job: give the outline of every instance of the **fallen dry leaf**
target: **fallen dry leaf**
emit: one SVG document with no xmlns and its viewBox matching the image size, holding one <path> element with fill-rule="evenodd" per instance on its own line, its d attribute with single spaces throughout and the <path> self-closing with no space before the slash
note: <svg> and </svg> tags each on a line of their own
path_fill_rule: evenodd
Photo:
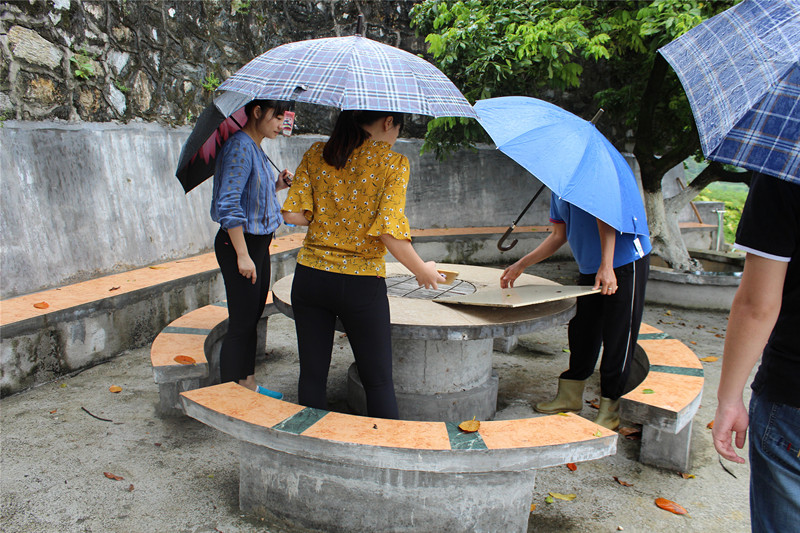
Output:
<svg viewBox="0 0 800 533">
<path fill-rule="evenodd" d="M 57 409 L 55 409 L 51 411 L 50 410 L 50 414 L 55 414 L 57 411 Z"/>
<path fill-rule="evenodd" d="M 654 503 L 660 508 L 673 513 L 680 515 L 687 514 L 687 510 L 678 504 L 672 501 L 662 498 L 657 498 Z"/>
<path fill-rule="evenodd" d="M 720 358 L 716 356 L 710 356 L 706 357 L 700 358 L 700 361 L 705 362 L 714 362 L 718 360 Z"/>
<path fill-rule="evenodd" d="M 597 402 L 599 401 L 596 399 L 594 399 L 590 401 L 588 399 L 586 402 L 591 408 L 600 410 L 599 409 L 599 405 Z"/>
<path fill-rule="evenodd" d="M 566 465 L 568 469 L 572 471 L 576 471 L 577 469 L 577 465 L 574 463 L 567 463 Z"/>
<path fill-rule="evenodd" d="M 183 355 L 179 355 L 174 358 L 174 360 L 180 364 L 188 365 L 191 364 L 195 364 L 196 360 L 193 358 L 189 356 Z"/>
<path fill-rule="evenodd" d="M 166 269 L 170 267 L 165 266 L 151 266 L 148 268 L 153 269 Z"/>
<path fill-rule="evenodd" d="M 716 336 L 715 337 L 719 338 L 723 338 L 724 337 L 723 334 L 718 333 L 714 335 Z"/>
<path fill-rule="evenodd" d="M 132 492 L 134 489 L 134 485 L 132 484 L 131 483 L 127 489 L 128 492 Z"/>
<path fill-rule="evenodd" d="M 681 472 L 678 472 L 679 475 L 684 479 L 693 479 L 696 477 L 695 475 Z"/>
<path fill-rule="evenodd" d="M 709 429 L 713 429 L 714 424 L 714 420 L 713 420 L 709 422 L 706 427 Z"/>
<path fill-rule="evenodd" d="M 628 487 L 633 486 L 633 484 L 620 480 L 617 476 L 613 476 L 613 479 L 620 485 Z"/>
<path fill-rule="evenodd" d="M 469 433 L 478 431 L 481 423 L 473 418 L 472 420 L 465 421 L 459 424 L 459 429 L 464 432 Z"/>
<path fill-rule="evenodd" d="M 689 342 L 693 345 L 695 345 L 698 343 L 695 341 L 691 341 Z"/>
<path fill-rule="evenodd" d="M 667 316 L 671 316 L 672 314 L 670 310 L 668 310 L 663 313 Z"/>
<path fill-rule="evenodd" d="M 113 393 L 118 393 L 122 391 L 122 388 L 119 386 L 114 385 L 110 387 L 109 386 L 109 391 Z"/>
<path fill-rule="evenodd" d="M 574 500 L 577 496 L 576 494 L 566 494 L 550 492 L 548 494 L 552 497 L 556 499 L 558 499 L 566 501 L 570 501 Z"/>
<path fill-rule="evenodd" d="M 43 301 L 42 302 L 38 302 L 33 304 L 33 307 L 39 309 L 45 309 L 49 308 L 49 304 L 47 302 Z"/>
<path fill-rule="evenodd" d="M 124 478 L 120 476 L 118 476 L 108 472 L 104 472 L 104 476 L 110 479 L 117 481 L 124 480 Z"/>
<path fill-rule="evenodd" d="M 531 504 L 530 511 L 530 512 L 534 512 L 536 509 L 536 504 Z"/>
<path fill-rule="evenodd" d="M 117 290 L 121 288 L 120 286 L 114 286 L 109 289 L 109 292 Z"/>
</svg>

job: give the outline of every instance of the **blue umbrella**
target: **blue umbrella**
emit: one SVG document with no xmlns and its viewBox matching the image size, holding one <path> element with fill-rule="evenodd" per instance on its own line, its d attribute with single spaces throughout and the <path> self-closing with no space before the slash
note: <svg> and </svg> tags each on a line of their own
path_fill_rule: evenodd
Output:
<svg viewBox="0 0 800 533">
<path fill-rule="evenodd" d="M 707 159 L 732 164 L 800 184 L 800 4 L 795 0 L 746 0 L 699 25 L 659 50 L 678 75 L 692 107 L 703 151 Z"/>
<path fill-rule="evenodd" d="M 445 74 L 424 59 L 394 47 L 377 42 L 359 35 L 316 39 L 285 44 L 268 51 L 252 60 L 224 82 L 218 89 L 242 94 L 251 99 L 266 99 L 289 100 L 332 106 L 344 110 L 368 110 L 405 112 L 437 117 L 450 116 L 475 117 L 475 113 L 466 99 Z"/>
<path fill-rule="evenodd" d="M 474 106 L 479 122 L 491 137 L 499 150 L 506 154 L 530 172 L 559 197 L 600 219 L 621 232 L 642 235 L 649 234 L 643 203 L 634 174 L 624 158 L 593 124 L 555 105 L 530 97 L 510 96 L 477 101 Z"/>
</svg>

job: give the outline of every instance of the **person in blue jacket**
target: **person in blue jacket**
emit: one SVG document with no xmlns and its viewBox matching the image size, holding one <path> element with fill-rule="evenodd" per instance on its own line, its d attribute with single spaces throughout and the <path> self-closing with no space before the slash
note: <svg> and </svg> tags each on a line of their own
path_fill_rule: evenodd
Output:
<svg viewBox="0 0 800 533">
<path fill-rule="evenodd" d="M 248 388 L 279 399 L 283 394 L 256 385 L 254 375 L 257 338 L 257 325 L 265 307 L 271 277 L 269 247 L 274 232 L 283 221 L 276 192 L 289 186 L 291 182 L 291 174 L 285 169 L 276 178 L 260 143 L 265 139 L 275 139 L 281 132 L 285 112 L 291 109 L 292 102 L 269 100 L 253 100 L 244 107 L 248 119 L 243 129 L 231 136 L 223 145 L 217 159 L 214 177 L 211 218 L 220 225 L 214 244 L 216 256 L 224 280 L 229 317 L 228 328 L 220 351 L 220 376 L 222 382 L 234 381 Z"/>
<path fill-rule="evenodd" d="M 586 381 L 593 373 L 602 347 L 603 353 L 600 369 L 601 383 L 601 399 L 596 424 L 615 430 L 619 425 L 619 399 L 625 392 L 643 311 L 645 289 L 649 271 L 649 256 L 651 245 L 647 234 L 637 235 L 619 232 L 601 220 L 552 193 L 550 219 L 553 225 L 551 234 L 534 250 L 504 270 L 501 279 L 501 288 L 513 287 L 514 281 L 529 267 L 549 257 L 568 241 L 579 268 L 578 285 L 592 286 L 602 292 L 578 298 L 576 312 L 568 327 L 568 338 L 570 350 L 569 369 L 560 375 L 557 396 L 551 402 L 540 402 L 533 407 L 541 413 L 578 412 L 583 408 L 583 394 Z"/>
</svg>

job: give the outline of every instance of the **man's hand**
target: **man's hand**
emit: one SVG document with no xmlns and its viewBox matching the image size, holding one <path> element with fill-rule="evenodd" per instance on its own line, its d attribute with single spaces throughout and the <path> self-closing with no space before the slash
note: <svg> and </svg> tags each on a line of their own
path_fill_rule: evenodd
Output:
<svg viewBox="0 0 800 533">
<path fill-rule="evenodd" d="M 736 453 L 732 445 L 733 433 L 736 432 L 735 443 L 736 447 L 740 449 L 744 447 L 747 430 L 749 423 L 749 416 L 741 398 L 739 401 L 730 403 L 720 402 L 717 409 L 712 430 L 713 443 L 718 453 L 723 457 L 731 461 L 744 464 L 745 460 Z"/>
</svg>

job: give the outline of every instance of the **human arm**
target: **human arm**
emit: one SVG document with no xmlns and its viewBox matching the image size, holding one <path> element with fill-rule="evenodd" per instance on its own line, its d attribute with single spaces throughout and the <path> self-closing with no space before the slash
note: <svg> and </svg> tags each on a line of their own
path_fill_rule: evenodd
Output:
<svg viewBox="0 0 800 533">
<path fill-rule="evenodd" d="M 410 241 L 403 239 L 398 239 L 389 234 L 381 234 L 380 239 L 394 258 L 395 258 L 415 275 L 419 285 L 428 288 L 438 289 L 438 283 L 445 282 L 445 277 L 436 270 L 436 262 L 432 261 L 425 262 L 421 259 L 413 248 Z"/>
<path fill-rule="evenodd" d="M 563 223 L 554 223 L 550 234 L 532 251 L 513 264 L 506 268 L 501 276 L 500 284 L 502 288 L 514 287 L 514 281 L 529 267 L 551 256 L 567 241 L 566 232 L 566 225 Z"/>
<path fill-rule="evenodd" d="M 255 284 L 257 276 L 255 264 L 249 254 L 242 225 L 233 228 L 229 228 L 227 232 L 237 255 L 237 263 L 240 274 Z"/>
<path fill-rule="evenodd" d="M 284 220 L 286 224 L 291 224 L 297 226 L 308 226 L 310 222 L 306 217 L 304 213 L 283 211 L 282 213 Z"/>
<path fill-rule="evenodd" d="M 743 392 L 750 373 L 761 355 L 778 318 L 781 305 L 783 287 L 789 263 L 765 258 L 754 254 L 747 253 L 743 275 L 732 304 L 724 347 L 722 370 L 717 394 L 718 402 L 712 433 L 715 448 L 721 456 L 738 463 L 744 463 L 744 459 L 735 453 L 732 445 L 733 433 L 736 433 L 735 446 L 741 449 L 744 445 L 749 419 L 743 400 Z"/>
<path fill-rule="evenodd" d="M 610 226 L 598 218 L 597 223 L 601 248 L 601 262 L 596 275 L 593 289 L 601 288 L 601 294 L 608 295 L 614 294 L 617 289 L 617 282 L 613 267 L 613 263 L 616 237 L 615 230 Z"/>
</svg>

